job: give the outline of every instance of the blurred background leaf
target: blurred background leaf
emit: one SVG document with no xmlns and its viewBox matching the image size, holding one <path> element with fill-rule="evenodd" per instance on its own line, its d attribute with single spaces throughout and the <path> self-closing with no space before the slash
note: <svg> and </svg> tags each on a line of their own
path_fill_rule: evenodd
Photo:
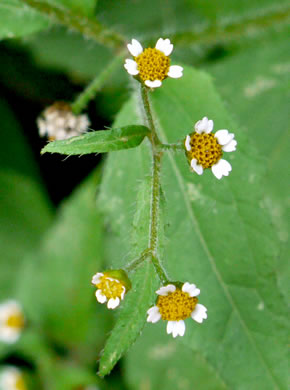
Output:
<svg viewBox="0 0 290 390">
<path fill-rule="evenodd" d="M 32 9 L 28 7 L 20 0 L 0 0 L 0 39 L 21 37 L 38 31 L 49 27 L 50 23 L 47 17 Z"/>
<path fill-rule="evenodd" d="M 36 248 L 43 233 L 47 229 L 51 222 L 53 214 L 53 209 L 43 187 L 39 172 L 32 155 L 26 140 L 17 121 L 5 101 L 1 99 L 0 104 L 1 126 L 1 141 L 2 149 L 0 155 L 0 244 L 0 260 L 1 264 L 0 281 L 0 293 L 1 299 L 8 298 L 12 292 L 16 282 L 15 276 L 26 254 Z"/>
</svg>

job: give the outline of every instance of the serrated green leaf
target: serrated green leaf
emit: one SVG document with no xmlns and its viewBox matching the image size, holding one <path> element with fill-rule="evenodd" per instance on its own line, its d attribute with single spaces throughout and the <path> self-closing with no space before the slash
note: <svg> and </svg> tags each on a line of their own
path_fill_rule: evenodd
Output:
<svg viewBox="0 0 290 390">
<path fill-rule="evenodd" d="M 260 157 L 250 141 L 231 119 L 214 88 L 211 79 L 204 73 L 185 67 L 183 79 L 177 80 L 166 80 L 163 86 L 152 94 L 152 104 L 159 133 L 164 142 L 176 142 L 192 131 L 194 123 L 206 115 L 215 121 L 215 130 L 226 128 L 235 133 L 238 141 L 238 150 L 225 156 L 234 166 L 230 176 L 218 181 L 209 170 L 200 177 L 190 171 L 183 153 L 165 155 L 162 169 L 169 224 L 166 234 L 168 239 L 164 257 L 166 268 L 173 279 L 196 283 L 201 289 L 200 302 L 208 307 L 208 319 L 200 326 L 190 319 L 186 323 L 186 334 L 180 341 L 208 362 L 216 376 L 229 388 L 245 390 L 250 382 L 253 388 L 273 389 L 286 387 L 286 362 L 287 326 L 286 305 L 277 282 L 277 257 L 279 252 L 275 233 L 272 228 L 267 210 L 261 207 L 261 201 L 268 188 L 262 181 L 266 166 L 265 159 Z M 121 241 L 130 220 L 130 208 L 133 201 L 131 191 L 124 191 L 125 185 L 120 180 L 107 187 L 107 199 L 104 209 L 113 218 L 123 206 L 122 219 L 111 225 L 119 226 L 119 236 L 115 233 L 114 245 Z M 124 159 L 117 169 L 116 163 L 121 160 L 117 153 L 109 157 L 104 182 L 112 181 L 113 173 L 121 178 L 129 171 L 125 186 L 133 189 L 140 178 L 139 160 L 148 145 L 144 144 L 140 148 L 130 151 L 130 161 Z M 130 115 L 126 106 L 122 113 L 123 125 L 136 121 L 137 103 L 132 103 Z M 183 362 L 189 371 L 199 368 L 191 361 Z M 158 342 L 158 330 L 152 337 L 151 344 Z M 208 389 L 206 380 L 200 389 Z M 161 329 L 165 332 L 165 324 L 160 324 Z M 135 371 L 133 366 L 127 375 Z M 125 246 L 120 253 L 125 253 Z M 151 163 L 145 160 L 144 164 Z"/>
<path fill-rule="evenodd" d="M 50 23 L 47 17 L 32 9 L 23 4 L 20 0 L 0 0 L 0 39 L 7 38 L 15 38 L 24 36 L 49 27 Z"/>
<path fill-rule="evenodd" d="M 41 151 L 42 154 L 47 152 L 54 153 L 59 153 L 69 155 L 97 153 L 101 153 L 126 149 L 133 148 L 139 145 L 143 140 L 145 136 L 149 134 L 148 128 L 144 126 L 133 125 L 119 128 L 115 128 L 111 130 L 102 130 L 88 133 L 78 137 L 73 137 L 67 140 L 50 142 Z"/>
<path fill-rule="evenodd" d="M 157 287 L 157 277 L 149 256 L 140 266 L 132 278 L 132 290 L 126 295 L 124 305 L 115 326 L 106 343 L 100 360 L 99 375 L 104 376 L 110 372 L 116 363 L 136 340 L 143 328 L 146 320 L 146 312 L 154 300 L 154 293 Z M 133 222 L 131 255 L 139 257 L 144 250 L 148 248 L 149 236 L 150 207 L 152 188 L 152 178 L 147 176 L 141 184 L 139 190 L 137 199 L 136 212 Z M 100 200 L 105 196 L 103 192 Z"/>
</svg>

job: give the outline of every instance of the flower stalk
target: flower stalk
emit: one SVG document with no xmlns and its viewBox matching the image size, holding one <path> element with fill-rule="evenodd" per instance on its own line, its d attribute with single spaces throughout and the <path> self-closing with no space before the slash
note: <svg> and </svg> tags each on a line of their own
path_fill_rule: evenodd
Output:
<svg viewBox="0 0 290 390">
<path fill-rule="evenodd" d="M 164 152 L 158 147 L 162 144 L 158 137 L 154 123 L 150 105 L 147 86 L 141 85 L 141 95 L 147 122 L 151 133 L 149 137 L 151 144 L 153 162 L 152 173 L 152 188 L 151 203 L 150 222 L 149 245 L 150 254 L 152 263 L 159 278 L 162 283 L 168 283 L 168 278 L 158 258 L 158 217 L 160 210 L 160 183 L 161 161 Z"/>
</svg>

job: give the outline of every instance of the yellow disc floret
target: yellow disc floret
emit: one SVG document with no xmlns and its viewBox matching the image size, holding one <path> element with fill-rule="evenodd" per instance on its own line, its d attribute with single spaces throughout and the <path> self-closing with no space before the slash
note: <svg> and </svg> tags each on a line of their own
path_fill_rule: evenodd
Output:
<svg viewBox="0 0 290 390">
<path fill-rule="evenodd" d="M 12 328 L 18 329 L 22 329 L 24 326 L 24 318 L 22 314 L 20 313 L 14 313 L 7 318 L 6 322 L 6 326 Z"/>
<path fill-rule="evenodd" d="M 169 70 L 170 64 L 170 58 L 166 56 L 163 52 L 155 48 L 146 48 L 142 53 L 134 58 L 138 66 L 139 74 L 140 78 L 144 81 L 149 80 L 153 81 L 158 80 L 162 81 L 166 78 Z"/>
<path fill-rule="evenodd" d="M 17 379 L 15 384 L 15 388 L 18 390 L 26 390 L 26 386 L 23 378 L 22 375 L 19 375 Z"/>
<path fill-rule="evenodd" d="M 100 282 L 95 286 L 99 289 L 101 289 L 102 293 L 107 297 L 107 299 L 113 298 L 114 299 L 118 297 L 120 298 L 124 290 L 124 288 L 123 284 L 119 281 L 110 277 L 108 277 L 105 273 L 101 278 Z"/>
<path fill-rule="evenodd" d="M 184 292 L 179 289 L 165 296 L 158 296 L 157 306 L 163 320 L 174 321 L 184 320 L 190 316 L 194 309 L 198 301 L 197 297 L 190 297 L 189 294 Z"/>
<path fill-rule="evenodd" d="M 204 168 L 210 168 L 219 161 L 222 156 L 222 148 L 214 134 L 210 133 L 208 134 L 204 133 L 200 134 L 195 132 L 191 137 L 190 142 L 191 150 L 186 152 L 190 160 L 196 159 L 198 164 Z"/>
</svg>

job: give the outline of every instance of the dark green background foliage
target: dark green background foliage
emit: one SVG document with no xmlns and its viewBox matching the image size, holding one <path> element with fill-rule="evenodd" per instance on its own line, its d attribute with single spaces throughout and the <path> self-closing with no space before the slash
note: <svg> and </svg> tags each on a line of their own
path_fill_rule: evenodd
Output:
<svg viewBox="0 0 290 390">
<path fill-rule="evenodd" d="M 152 390 L 166 389 L 171 390 L 266 390 L 287 388 L 287 298 L 289 294 L 286 255 L 288 247 L 288 228 L 286 216 L 289 205 L 287 186 L 288 116 L 290 59 L 289 54 L 289 1 L 255 0 L 232 1 L 192 0 L 143 1 L 137 0 L 0 0 L 0 100 L 1 130 L 0 177 L 0 301 L 11 298 L 18 299 L 23 305 L 28 325 L 19 343 L 8 347 L 0 343 L 0 365 L 13 364 L 23 368 L 31 389 L 80 390 L 91 384 L 101 389 Z M 205 115 L 215 120 L 215 130 L 226 128 L 235 133 L 238 144 L 238 151 L 227 156 L 233 167 L 231 175 L 218 182 L 209 171 L 200 177 L 191 173 L 182 152 L 165 153 L 161 181 L 163 191 L 160 218 L 160 257 L 172 279 L 196 283 L 201 289 L 200 301 L 208 308 L 208 319 L 201 325 L 187 319 L 185 337 L 174 339 L 166 334 L 165 323 L 146 324 L 146 311 L 154 302 L 154 292 L 160 284 L 151 264 L 145 262 L 132 277 L 133 287 L 120 309 L 112 312 L 96 302 L 90 280 L 94 273 L 111 267 L 120 268 L 132 260 L 146 248 L 149 234 L 149 204 L 151 192 L 151 156 L 141 113 L 137 82 L 130 79 L 122 66 L 115 70 L 88 108 L 93 129 L 115 128 L 114 132 L 90 134 L 75 144 L 76 148 L 88 147 L 87 152 L 104 152 L 120 147 L 114 136 L 128 136 L 126 126 L 137 125 L 126 142 L 126 150 L 116 151 L 101 159 L 95 155 L 69 158 L 48 154 L 40 157 L 40 150 L 46 144 L 38 138 L 35 118 L 44 107 L 59 99 L 72 101 L 83 88 L 110 63 L 120 42 L 137 38 L 145 44 L 153 45 L 159 37 L 170 37 L 175 45 L 172 62 L 184 65 L 184 77 L 179 80 L 166 80 L 161 88 L 151 94 L 154 118 L 159 136 L 163 142 L 177 142 L 190 132 L 194 123 Z M 69 154 L 79 154 L 73 143 L 64 144 Z M 114 32 L 116 40 L 101 32 L 104 28 Z M 92 34 L 81 26 L 94 26 L 96 33 Z M 46 151 L 58 152 L 51 143 Z"/>
</svg>

